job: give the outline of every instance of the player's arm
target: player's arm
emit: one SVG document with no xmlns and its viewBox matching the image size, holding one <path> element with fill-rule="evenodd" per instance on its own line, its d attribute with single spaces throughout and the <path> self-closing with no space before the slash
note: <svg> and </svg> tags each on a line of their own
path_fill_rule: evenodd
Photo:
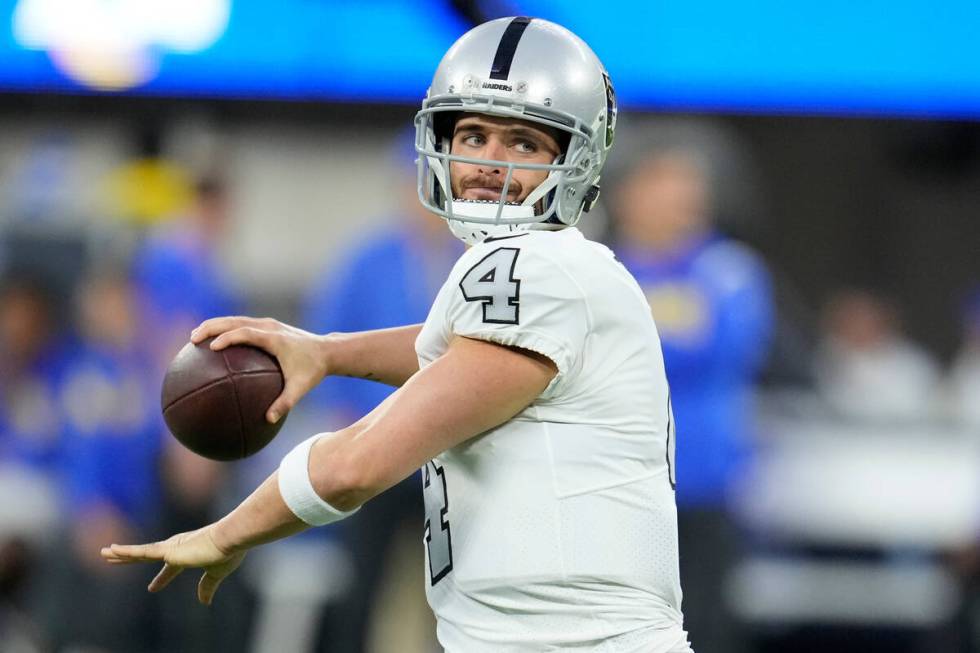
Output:
<svg viewBox="0 0 980 653">
<path fill-rule="evenodd" d="M 283 392 L 268 409 L 267 419 L 274 423 L 327 375 L 346 376 L 372 380 L 398 387 L 419 370 L 414 344 L 422 325 L 416 325 L 352 333 L 336 333 L 317 335 L 269 318 L 236 317 L 215 318 L 205 321 L 192 332 L 191 341 L 197 344 L 213 337 L 211 349 L 218 350 L 231 345 L 244 344 L 258 347 L 277 357 L 286 382 Z"/>
<path fill-rule="evenodd" d="M 535 400 L 547 387 L 558 371 L 554 363 L 541 355 L 468 338 L 457 338 L 440 358 L 416 374 L 371 413 L 352 426 L 320 438 L 311 450 L 308 465 L 310 480 L 317 495 L 339 511 L 349 511 L 403 479 L 436 454 L 507 421 Z M 250 496 L 221 521 L 194 532 L 176 535 L 167 541 L 144 545 L 112 545 L 101 552 L 106 561 L 117 564 L 142 561 L 164 561 L 164 567 L 150 585 L 151 592 L 164 588 L 184 567 L 202 567 L 206 570 L 199 585 L 199 600 L 209 604 L 220 581 L 237 568 L 246 549 L 302 531 L 308 526 L 291 512 L 281 494 L 275 473 Z"/>
<path fill-rule="evenodd" d="M 316 494 L 340 512 L 350 511 L 407 477 L 437 454 L 509 420 L 537 398 L 558 371 L 552 362 L 540 355 L 467 338 L 456 338 L 446 353 L 417 374 L 369 414 L 350 427 L 319 437 L 309 454 L 308 472 Z M 216 524 L 214 536 L 221 547 L 234 552 L 289 535 L 301 522 L 289 511 L 272 476 L 269 481 L 232 513 Z"/>
<path fill-rule="evenodd" d="M 350 333 L 331 333 L 323 336 L 324 355 L 327 361 L 328 374 L 372 380 L 399 388 L 420 369 L 415 349 L 415 341 L 423 325 L 416 325 Z"/>
<path fill-rule="evenodd" d="M 507 421 L 531 404 L 547 387 L 557 372 L 556 364 L 538 353 L 506 347 L 485 341 L 459 337 L 450 344 L 447 352 L 410 379 L 405 385 L 369 414 L 350 427 L 319 440 L 311 451 L 309 468 L 316 493 L 340 510 L 351 510 L 405 478 L 439 453 Z"/>
</svg>

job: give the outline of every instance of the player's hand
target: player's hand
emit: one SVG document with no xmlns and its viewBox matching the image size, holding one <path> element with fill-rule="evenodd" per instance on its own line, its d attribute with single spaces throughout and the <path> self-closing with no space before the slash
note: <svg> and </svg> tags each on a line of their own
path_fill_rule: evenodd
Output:
<svg viewBox="0 0 980 653">
<path fill-rule="evenodd" d="M 210 526 L 198 530 L 175 535 L 165 541 L 138 545 L 112 544 L 101 549 L 101 555 L 109 564 L 123 564 L 158 561 L 164 562 L 164 566 L 147 587 L 150 592 L 157 592 L 163 589 L 187 567 L 203 568 L 204 572 L 198 584 L 198 601 L 209 606 L 219 586 L 224 579 L 238 568 L 245 555 L 245 551 L 227 553 L 214 543 Z"/>
<path fill-rule="evenodd" d="M 191 332 L 191 342 L 198 344 L 210 337 L 216 338 L 209 347 L 216 351 L 232 345 L 249 345 L 261 348 L 278 359 L 285 379 L 285 389 L 272 404 L 266 414 L 266 419 L 271 423 L 275 423 L 297 404 L 299 400 L 326 376 L 328 369 L 324 348 L 324 339 L 320 336 L 269 318 L 256 318 L 236 316 L 208 319 Z"/>
</svg>

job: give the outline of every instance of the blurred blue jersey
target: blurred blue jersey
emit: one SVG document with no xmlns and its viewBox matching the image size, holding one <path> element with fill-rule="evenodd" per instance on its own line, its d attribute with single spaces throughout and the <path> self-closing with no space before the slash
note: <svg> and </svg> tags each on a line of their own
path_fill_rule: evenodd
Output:
<svg viewBox="0 0 980 653">
<path fill-rule="evenodd" d="M 171 322 L 186 320 L 196 323 L 211 317 L 241 313 L 241 301 L 220 265 L 213 247 L 191 231 L 157 232 L 148 237 L 137 252 L 134 261 L 133 276 L 151 324 L 158 321 Z"/>
<path fill-rule="evenodd" d="M 304 327 L 318 333 L 358 331 L 407 325 L 423 322 L 438 291 L 463 249 L 462 243 L 452 238 L 447 230 L 445 239 L 435 244 L 425 242 L 408 227 L 404 226 L 369 238 L 355 248 L 348 259 L 337 268 L 332 268 L 319 279 L 308 296 L 304 318 Z M 376 382 L 348 378 L 330 377 L 320 384 L 307 401 L 349 423 L 370 411 L 392 392 L 392 388 Z"/>
<path fill-rule="evenodd" d="M 622 247 L 617 254 L 639 282 L 648 299 L 660 334 L 677 427 L 677 501 L 680 506 L 717 506 L 723 502 L 728 484 L 747 454 L 752 432 L 752 386 L 767 351 L 773 326 L 773 310 L 769 274 L 761 261 L 746 247 L 713 234 L 692 241 L 666 255 Z"/>
<path fill-rule="evenodd" d="M 50 342 L 29 368 L 16 374 L 6 371 L 0 379 L 0 461 L 26 465 L 54 478 L 58 473 L 63 450 L 64 417 L 59 402 L 59 394 L 63 376 L 70 357 L 71 345 L 66 341 Z"/>
<path fill-rule="evenodd" d="M 88 346 L 80 350 L 65 373 L 60 400 L 66 417 L 64 469 L 67 499 L 71 514 L 83 514 L 87 508 L 110 505 L 134 523 L 144 525 L 157 514 L 160 495 L 159 462 L 163 424 L 159 409 L 159 389 L 155 379 L 148 379 L 149 359 L 146 353 L 112 351 Z"/>
</svg>

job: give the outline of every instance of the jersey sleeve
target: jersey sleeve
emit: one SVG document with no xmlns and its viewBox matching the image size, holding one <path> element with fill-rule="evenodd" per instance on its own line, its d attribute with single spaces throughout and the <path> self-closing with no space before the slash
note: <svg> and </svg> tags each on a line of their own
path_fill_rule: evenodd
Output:
<svg viewBox="0 0 980 653">
<path fill-rule="evenodd" d="M 499 243 L 487 243 L 471 250 L 454 272 L 452 293 L 447 312 L 448 327 L 452 334 L 530 350 L 550 358 L 559 370 L 546 394 L 575 374 L 581 365 L 582 355 L 590 329 L 590 321 L 586 297 L 574 278 L 560 261 L 535 248 L 513 246 L 503 240 Z"/>
</svg>

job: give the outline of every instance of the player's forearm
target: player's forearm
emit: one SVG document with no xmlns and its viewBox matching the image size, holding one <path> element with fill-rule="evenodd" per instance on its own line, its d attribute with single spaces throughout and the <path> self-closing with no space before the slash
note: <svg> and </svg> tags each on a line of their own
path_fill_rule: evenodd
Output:
<svg viewBox="0 0 980 653">
<path fill-rule="evenodd" d="M 234 510 L 216 523 L 213 528 L 212 536 L 216 546 L 226 553 L 241 551 L 269 542 L 287 537 L 310 527 L 294 515 L 282 498 L 278 485 L 277 473 L 269 477 L 248 497 Z"/>
<path fill-rule="evenodd" d="M 351 333 L 332 333 L 324 336 L 324 350 L 327 361 L 328 374 L 367 379 L 398 387 L 419 370 L 419 366 L 415 351 L 415 341 L 421 329 L 421 324 L 408 326 Z"/>
<path fill-rule="evenodd" d="M 311 481 L 318 495 L 339 511 L 349 511 L 405 478 L 435 455 L 506 421 L 529 405 L 547 386 L 557 371 L 553 363 L 542 356 L 524 353 L 490 343 L 460 338 L 451 344 L 448 352 L 431 364 L 354 425 L 322 437 L 310 451 L 309 466 Z"/>
</svg>

